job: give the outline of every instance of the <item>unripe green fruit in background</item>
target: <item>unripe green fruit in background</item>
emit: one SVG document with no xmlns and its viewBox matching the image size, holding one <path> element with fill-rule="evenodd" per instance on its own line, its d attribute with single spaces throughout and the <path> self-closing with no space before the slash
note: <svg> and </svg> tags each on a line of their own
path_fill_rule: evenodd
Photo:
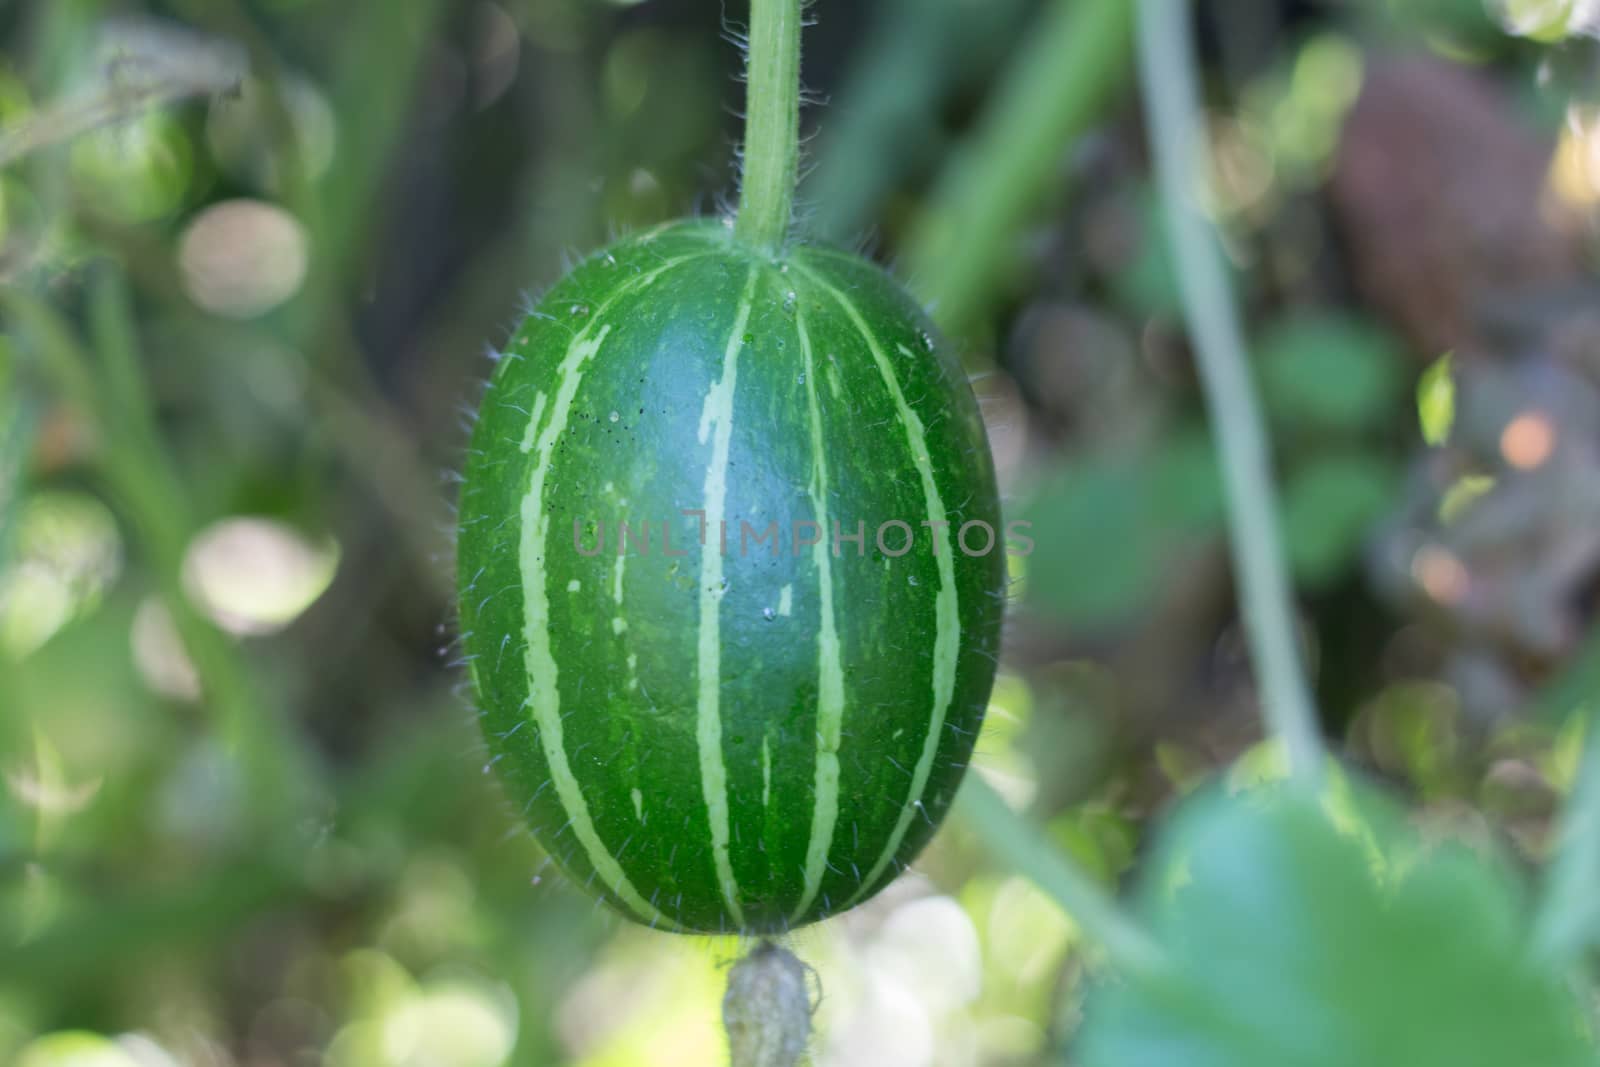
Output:
<svg viewBox="0 0 1600 1067">
<path fill-rule="evenodd" d="M 573 881 L 627 916 L 668 930 L 763 933 L 788 929 L 854 905 L 882 888 L 925 844 L 951 803 L 978 732 L 996 668 L 1005 585 L 1004 537 L 987 439 L 963 368 L 909 296 L 880 269 L 852 254 L 801 246 L 773 254 L 747 246 L 716 222 L 682 222 L 612 245 L 560 281 L 519 328 L 493 374 L 474 432 L 460 503 L 459 570 L 463 633 L 487 741 L 512 797 Z"/>
</svg>

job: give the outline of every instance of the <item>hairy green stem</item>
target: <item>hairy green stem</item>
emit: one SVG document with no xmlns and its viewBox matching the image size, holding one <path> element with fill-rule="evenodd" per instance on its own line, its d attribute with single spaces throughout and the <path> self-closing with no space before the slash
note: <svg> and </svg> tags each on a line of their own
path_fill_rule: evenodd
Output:
<svg viewBox="0 0 1600 1067">
<path fill-rule="evenodd" d="M 1139 0 L 1139 65 L 1149 135 L 1179 281 L 1180 293 L 1221 458 L 1231 534 L 1230 546 L 1250 648 L 1261 686 L 1263 715 L 1272 733 L 1284 745 L 1293 776 L 1312 787 L 1321 782 L 1326 758 L 1315 711 L 1301 663 L 1283 550 L 1276 523 L 1278 512 L 1265 430 L 1249 375 L 1235 299 L 1216 236 L 1196 200 L 1196 184 L 1206 171 L 1206 154 L 1191 37 L 1189 0 Z"/>
<path fill-rule="evenodd" d="M 907 275 L 944 330 L 960 334 L 984 311 L 1016 260 L 1017 237 L 1050 188 L 1060 181 L 1060 164 L 1065 150 L 1102 112 L 1126 76 L 1133 18 L 1130 0 L 1056 0 L 988 106 L 976 133 L 945 169 L 907 246 Z"/>
<path fill-rule="evenodd" d="M 1567 965 L 1600 939 L 1600 897 L 1595 888 L 1600 879 L 1600 716 L 1592 711 L 1586 716 L 1583 752 L 1578 775 L 1560 820 L 1559 845 L 1545 877 L 1533 938 L 1534 950 L 1539 956 L 1558 965 Z"/>
<path fill-rule="evenodd" d="M 1071 916 L 1086 937 L 1100 946 L 1118 973 L 1155 989 L 1171 985 L 1171 968 L 1163 950 L 1134 918 L 1122 909 L 1118 901 L 1049 840 L 1028 819 L 1012 811 L 998 793 L 977 774 L 969 773 L 957 798 L 963 815 L 979 829 L 983 845 L 1053 899 Z"/>
<path fill-rule="evenodd" d="M 735 229 L 737 237 L 757 247 L 777 252 L 788 236 L 795 187 L 798 179 L 801 0 L 753 0 L 748 44 L 746 125 L 741 192 Z"/>
</svg>

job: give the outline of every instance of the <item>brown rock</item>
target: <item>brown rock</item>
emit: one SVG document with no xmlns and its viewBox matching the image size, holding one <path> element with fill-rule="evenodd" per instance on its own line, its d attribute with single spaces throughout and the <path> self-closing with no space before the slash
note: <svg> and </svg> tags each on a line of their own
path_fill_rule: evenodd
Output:
<svg viewBox="0 0 1600 1067">
<path fill-rule="evenodd" d="M 1332 208 L 1350 253 L 1352 272 L 1366 299 L 1404 331 L 1428 360 L 1446 350 L 1482 352 L 1491 347 L 1487 324 L 1495 317 L 1515 317 L 1515 303 L 1573 283 L 1580 273 L 1580 250 L 1575 218 L 1566 218 L 1545 190 L 1554 145 L 1516 112 L 1503 88 L 1485 74 L 1429 56 L 1370 56 L 1363 91 L 1347 119 L 1331 185 Z"/>
</svg>

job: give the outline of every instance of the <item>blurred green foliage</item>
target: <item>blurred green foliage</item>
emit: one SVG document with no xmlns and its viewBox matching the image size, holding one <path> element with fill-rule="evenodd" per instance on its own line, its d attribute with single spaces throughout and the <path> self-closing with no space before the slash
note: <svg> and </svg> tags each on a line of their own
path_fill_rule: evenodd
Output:
<svg viewBox="0 0 1600 1067">
<path fill-rule="evenodd" d="M 17 1064 L 684 1065 L 718 1062 L 717 997 L 737 944 L 671 938 L 618 924 L 561 883 L 488 777 L 450 635 L 449 496 L 476 388 L 525 299 L 610 233 L 721 205 L 733 189 L 738 60 L 715 6 L 682 1 L 23 0 L 0 11 L 0 1062 Z M 1401 48 L 1473 70 L 1533 137 L 1550 130 L 1522 100 L 1546 79 L 1544 110 L 1567 114 L 1541 204 L 1570 207 L 1589 258 L 1573 284 L 1585 306 L 1600 182 L 1589 99 L 1549 99 L 1594 73 L 1576 6 L 1448 0 L 1346 6 L 1227 0 L 1202 5 L 1212 168 L 1204 194 L 1242 295 L 1282 486 L 1283 526 L 1328 727 L 1344 758 L 1411 801 L 1417 830 L 1353 775 L 1339 803 L 1272 802 L 1281 756 L 1259 738 L 1223 545 L 1221 490 L 1133 108 L 1126 4 L 818 1 L 807 44 L 809 176 L 801 224 L 838 242 L 872 239 L 965 339 L 1013 516 L 1032 520 L 1036 551 L 1015 563 L 1012 632 L 975 766 L 1006 806 L 1040 823 L 1009 857 L 995 854 L 995 809 L 964 808 L 910 875 L 869 907 L 794 937 L 822 986 L 817 1064 L 1285 1063 L 1299 1051 L 1374 1064 L 1413 1048 L 1413 1019 L 1448 1019 L 1458 1061 L 1573 1063 L 1587 1010 L 1521 949 L 1530 919 L 1519 867 L 1546 860 L 1584 742 L 1577 716 L 1600 684 L 1591 524 L 1553 507 L 1583 498 L 1593 427 L 1542 407 L 1564 344 L 1584 349 L 1580 314 L 1542 334 L 1441 361 L 1365 292 L 1351 251 L 1363 237 L 1330 198 L 1349 114 L 1371 67 Z M 1219 992 L 1175 1014 L 1141 988 L 1093 987 L 1104 960 L 1050 887 L 1065 856 L 1098 892 L 1134 880 L 1139 909 L 1188 979 Z M 1528 648 L 1492 608 L 1557 605 L 1572 622 L 1555 651 Z M 1503 425 L 1471 426 L 1469 398 L 1486 410 L 1546 415 L 1552 436 L 1507 452 Z M 1522 555 L 1508 539 L 1444 541 L 1471 518 L 1473 531 L 1536 530 Z M 1194 802 L 1148 844 L 1152 825 L 1183 796 Z M 1093 60 L 1058 70 L 1061 39 Z"/>
<path fill-rule="evenodd" d="M 1443 1065 L 1467 1063 L 1593 1064 L 1592 1024 L 1560 971 L 1527 957 L 1531 922 L 1516 876 L 1456 843 L 1438 847 L 1421 841 L 1402 813 L 1364 784 L 1345 781 L 1319 801 L 1277 788 L 1230 797 L 1217 790 L 1191 801 L 1165 832 L 1141 880 L 1140 907 L 1173 953 L 1179 972 L 1173 988 L 1159 996 L 1134 988 L 1108 987 L 1090 998 L 1081 1055 L 1086 1066 L 1140 1067 L 1178 1062 L 1204 1067 L 1304 1064 Z"/>
</svg>

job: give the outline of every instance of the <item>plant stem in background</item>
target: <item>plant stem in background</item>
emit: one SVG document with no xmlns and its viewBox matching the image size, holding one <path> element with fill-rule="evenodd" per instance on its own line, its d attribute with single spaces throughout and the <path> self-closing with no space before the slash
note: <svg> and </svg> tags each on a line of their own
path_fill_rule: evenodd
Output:
<svg viewBox="0 0 1600 1067">
<path fill-rule="evenodd" d="M 753 0 L 748 45 L 747 74 L 748 93 L 741 191 L 735 230 L 739 239 L 773 252 L 781 247 L 789 231 L 798 166 L 801 0 Z"/>
<path fill-rule="evenodd" d="M 1056 0 L 986 111 L 976 133 L 948 165 L 922 213 L 919 228 L 910 237 L 906 254 L 907 278 L 945 330 L 959 335 L 985 308 L 1015 259 L 1020 231 L 1058 177 L 1064 149 L 1100 114 L 1126 74 L 1133 15 L 1130 0 Z"/>
<path fill-rule="evenodd" d="M 241 810 L 245 817 L 267 818 L 293 802 L 297 791 L 297 755 L 281 724 L 258 699 L 256 686 L 228 638 L 191 603 L 182 583 L 183 560 L 196 526 L 180 476 L 173 466 L 150 414 L 155 410 L 146 385 L 133 313 L 124 279 L 114 269 L 99 270 L 89 292 L 89 326 L 94 349 L 99 358 L 100 422 L 112 440 L 104 461 L 106 476 L 152 561 L 169 614 L 201 681 L 207 699 L 220 715 L 224 743 L 242 768 Z"/>
<path fill-rule="evenodd" d="M 1247 635 L 1262 691 L 1261 701 L 1267 725 L 1286 750 L 1292 774 L 1311 786 L 1321 781 L 1325 756 L 1318 721 L 1302 667 L 1283 549 L 1276 524 L 1278 511 L 1264 426 L 1249 375 L 1236 304 L 1218 242 L 1194 195 L 1207 163 L 1193 52 L 1188 0 L 1139 0 L 1139 67 L 1149 134 L 1183 305 L 1220 454 L 1231 534 L 1230 547 Z"/>
<path fill-rule="evenodd" d="M 979 830 L 984 846 L 1058 903 L 1071 916 L 1085 937 L 1099 945 L 1121 977 L 1157 988 L 1169 983 L 1170 968 L 1164 952 L 1136 920 L 1123 910 L 1116 899 L 1049 841 L 1028 819 L 1013 811 L 992 787 L 976 773 L 968 773 L 957 800 L 961 811 Z"/>
<path fill-rule="evenodd" d="M 0 290 L 0 304 L 16 327 L 18 336 L 62 394 L 94 417 L 105 437 L 103 476 L 151 560 L 166 607 L 200 678 L 208 706 L 216 712 L 218 732 L 241 767 L 242 815 L 262 827 L 299 792 L 299 755 L 290 738 L 257 697 L 254 683 L 229 640 L 187 600 L 181 577 L 183 557 L 194 528 L 180 478 L 169 463 L 151 416 L 127 294 L 121 277 L 108 269 L 99 272 L 90 289 L 89 320 L 99 364 L 95 364 L 54 308 L 19 289 Z"/>
<path fill-rule="evenodd" d="M 1561 817 L 1557 850 L 1546 873 L 1533 937 L 1534 952 L 1559 967 L 1572 963 L 1600 938 L 1600 896 L 1595 889 L 1600 880 L 1600 717 L 1591 710 L 1585 718 L 1582 756 L 1572 792 Z"/>
<path fill-rule="evenodd" d="M 859 240 L 879 215 L 884 200 L 905 180 L 936 163 L 946 150 L 940 112 L 957 92 L 982 84 L 991 69 L 1000 70 L 1010 43 L 1031 9 L 1020 0 L 887 0 L 876 6 L 867 32 L 854 46 L 856 53 L 841 87 L 833 94 L 819 130 L 821 144 L 800 188 L 801 218 L 807 234 L 823 241 L 847 246 Z"/>
</svg>

